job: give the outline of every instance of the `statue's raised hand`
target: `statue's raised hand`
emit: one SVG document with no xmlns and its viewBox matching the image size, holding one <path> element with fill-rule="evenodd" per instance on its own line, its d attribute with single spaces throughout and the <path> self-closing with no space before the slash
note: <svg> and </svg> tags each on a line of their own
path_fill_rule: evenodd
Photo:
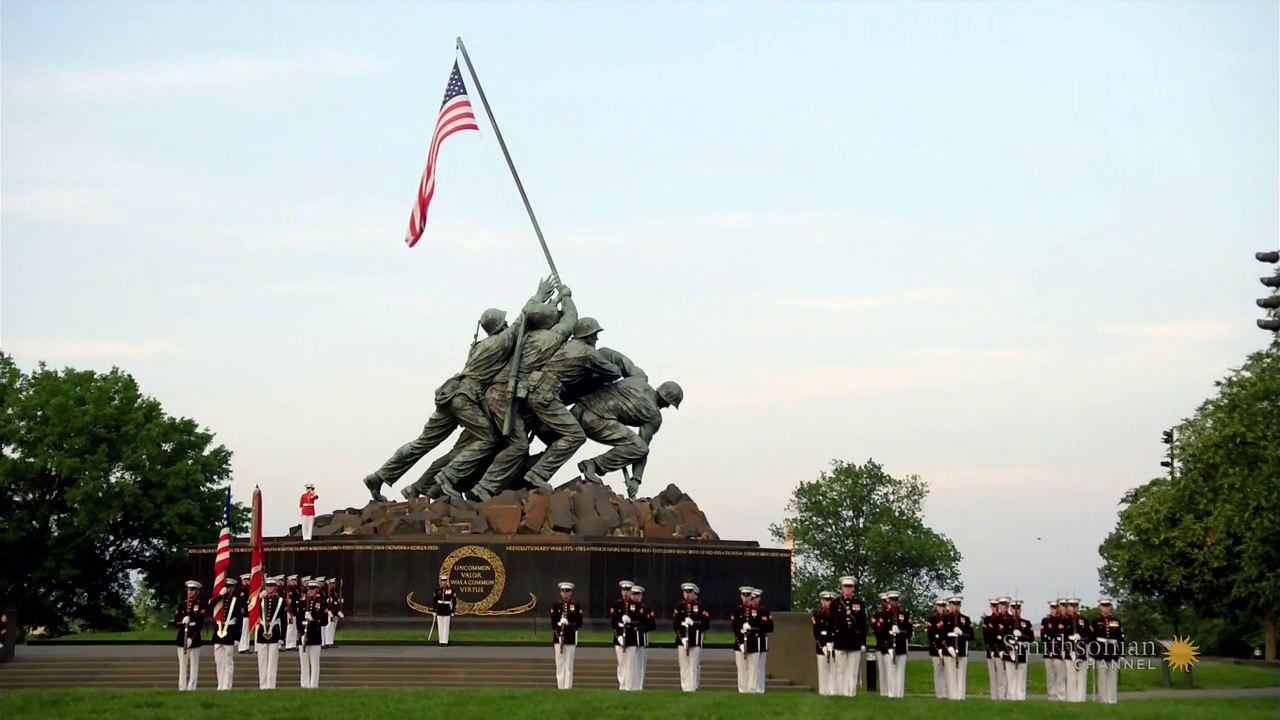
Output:
<svg viewBox="0 0 1280 720">
<path fill-rule="evenodd" d="M 536 296 L 538 302 L 545 302 L 551 298 L 556 288 L 556 284 L 553 276 L 540 280 Z"/>
</svg>

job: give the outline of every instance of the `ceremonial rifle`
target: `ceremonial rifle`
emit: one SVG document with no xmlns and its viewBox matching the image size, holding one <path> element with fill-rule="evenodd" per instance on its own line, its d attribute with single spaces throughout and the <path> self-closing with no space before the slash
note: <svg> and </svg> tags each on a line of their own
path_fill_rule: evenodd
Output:
<svg viewBox="0 0 1280 720">
<path fill-rule="evenodd" d="M 228 631 L 228 622 L 235 607 L 237 597 L 232 595 L 225 611 L 223 615 L 223 619 L 218 623 L 218 629 L 217 634 L 219 638 L 226 638 Z"/>
</svg>

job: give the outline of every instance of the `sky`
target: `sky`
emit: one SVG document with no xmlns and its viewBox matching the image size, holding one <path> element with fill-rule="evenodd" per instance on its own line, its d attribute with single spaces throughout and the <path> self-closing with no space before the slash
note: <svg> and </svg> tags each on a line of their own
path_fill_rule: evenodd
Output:
<svg viewBox="0 0 1280 720">
<path fill-rule="evenodd" d="M 721 537 L 765 542 L 792 489 L 839 460 L 880 462 L 895 476 L 918 474 L 930 484 L 925 519 L 957 544 L 969 598 L 1018 593 L 1031 607 L 1068 592 L 1095 603 L 1099 544 L 1114 525 L 1121 495 L 1162 472 L 1160 432 L 1192 413 L 1217 380 L 1268 340 L 1254 325 L 1265 267 L 1251 257 L 1280 238 L 1280 10 L 1271 2 L 733 3 L 669 3 L 3 3 L 0 31 L 0 346 L 22 364 L 126 369 L 173 414 L 193 417 L 233 451 L 233 495 L 244 503 L 261 486 L 269 535 L 288 531 L 304 482 L 315 483 L 322 512 L 367 501 L 360 479 L 416 434 L 431 412 L 432 390 L 461 367 L 479 312 L 494 305 L 515 313 L 548 270 L 488 122 L 445 143 L 424 239 L 409 250 L 403 236 L 459 35 L 463 36 L 560 271 L 582 312 L 603 324 L 601 344 L 625 352 L 656 381 L 678 380 L 686 395 L 653 442 L 643 495 L 674 483 L 696 499 Z M 577 460 L 603 451 L 589 442 L 554 480 L 571 480 Z"/>
</svg>

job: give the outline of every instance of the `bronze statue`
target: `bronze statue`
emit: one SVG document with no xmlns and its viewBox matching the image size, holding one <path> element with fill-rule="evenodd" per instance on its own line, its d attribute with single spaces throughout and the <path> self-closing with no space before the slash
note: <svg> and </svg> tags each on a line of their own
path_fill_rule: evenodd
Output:
<svg viewBox="0 0 1280 720">
<path fill-rule="evenodd" d="M 513 324 L 507 324 L 505 311 L 490 308 L 482 314 L 476 330 L 484 329 L 487 338 L 473 341 L 464 368 L 435 390 L 435 410 L 417 439 L 399 448 L 381 468 L 363 480 L 375 500 L 386 501 L 379 490 L 398 481 L 415 463 L 449 437 L 460 426 L 464 429 L 448 453 L 434 461 L 417 481 L 401 490 L 405 498 L 452 496 L 484 500 L 506 488 L 550 488 L 549 480 L 589 438 L 612 448 L 577 465 L 586 479 L 599 483 L 603 474 L 622 469 L 629 497 L 635 498 L 643 478 L 651 441 L 662 425 L 661 409 L 679 406 L 684 394 L 678 383 L 664 382 L 655 389 L 649 385 L 647 374 L 622 352 L 597 346 L 602 327 L 593 317 L 579 317 L 570 290 L 551 279 L 543 280 Z M 530 456 L 530 443 L 535 436 L 548 446 L 543 452 Z M 500 428 L 506 424 L 511 429 L 505 436 Z"/>
<path fill-rule="evenodd" d="M 683 391 L 676 382 L 663 382 L 656 390 L 644 378 L 636 376 L 619 380 L 585 397 L 574 406 L 573 413 L 589 439 L 613 447 L 604 454 L 580 462 L 578 468 L 584 477 L 594 482 L 603 482 L 600 476 L 612 471 L 631 467 L 631 476 L 626 481 L 628 496 L 635 499 L 642 480 L 651 441 L 660 428 L 662 421 L 661 410 L 669 406 L 678 408 L 683 398 Z M 639 427 L 639 432 L 632 431 L 629 427 Z"/>
<path fill-rule="evenodd" d="M 488 336 L 483 340 L 474 340 L 463 370 L 450 378 L 435 391 L 435 410 L 416 439 L 398 448 L 382 467 L 365 478 L 364 482 L 374 500 L 385 501 L 380 491 L 383 484 L 391 486 L 418 461 L 445 440 L 461 425 L 474 436 L 473 440 L 460 450 L 451 463 L 464 467 L 482 462 L 499 444 L 499 434 L 492 421 L 481 405 L 485 389 L 508 363 L 516 343 L 517 331 L 505 321 L 506 311 L 490 308 L 481 315 L 477 330 L 483 328 Z M 531 309 L 538 306 L 551 296 L 552 288 L 550 279 L 540 281 L 537 293 L 529 300 L 517 322 L 517 327 Z"/>
</svg>

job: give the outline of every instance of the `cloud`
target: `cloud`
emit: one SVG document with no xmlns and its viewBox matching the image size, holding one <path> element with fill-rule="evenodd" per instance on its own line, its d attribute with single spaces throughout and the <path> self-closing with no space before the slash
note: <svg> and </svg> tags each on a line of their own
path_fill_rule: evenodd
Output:
<svg viewBox="0 0 1280 720">
<path fill-rule="evenodd" d="M 358 76 L 377 71 L 386 64 L 381 59 L 370 56 L 327 50 L 305 57 L 255 57 L 229 53 L 213 56 L 123 67 L 90 67 L 55 69 L 28 73 L 17 79 L 15 89 L 22 94 L 79 100 L 124 97 L 159 93 L 234 89 L 303 75 Z"/>
<path fill-rule="evenodd" d="M 918 474 L 935 488 L 942 490 L 961 489 L 966 490 L 999 487 L 1011 487 L 1028 489 L 1053 483 L 1057 475 L 1044 468 L 1031 466 L 997 466 L 993 467 L 942 469 L 934 471 L 923 471 Z"/>
<path fill-rule="evenodd" d="M 1174 322 L 1103 326 L 1099 328 L 1099 334 L 1118 337 L 1181 340 L 1221 339 L 1237 334 L 1235 326 L 1226 323 L 1213 321 L 1182 321 Z"/>
<path fill-rule="evenodd" d="M 105 339 L 81 339 L 77 340 L 58 340 L 4 341 L 3 349 L 7 352 L 53 362 L 133 358 L 174 356 L 183 354 L 183 349 L 168 341 L 120 341 Z"/>
<path fill-rule="evenodd" d="M 17 192 L 5 192 L 0 199 L 5 219 L 18 219 L 36 223 L 77 226 L 94 226 L 112 223 L 119 218 L 119 206 L 126 199 L 119 194 L 103 188 L 44 187 L 39 189 Z"/>
</svg>

